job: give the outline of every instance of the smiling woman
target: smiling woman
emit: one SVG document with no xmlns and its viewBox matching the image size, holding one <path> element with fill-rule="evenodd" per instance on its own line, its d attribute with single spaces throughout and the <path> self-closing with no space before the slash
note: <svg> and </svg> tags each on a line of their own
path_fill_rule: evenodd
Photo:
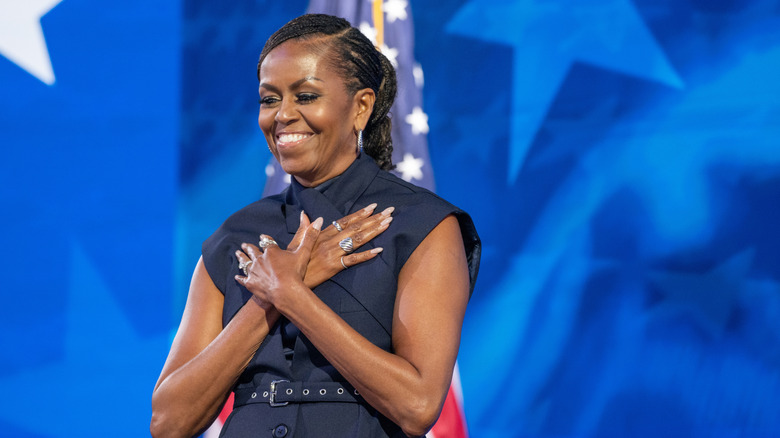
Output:
<svg viewBox="0 0 780 438">
<path fill-rule="evenodd" d="M 202 257 L 196 267 L 182 321 L 154 391 L 151 430 L 154 436 L 195 436 L 209 426 L 232 391 L 235 395 L 234 409 L 223 428 L 222 437 L 241 437 L 269 433 L 277 437 L 335 436 L 372 437 L 423 436 L 437 419 L 447 392 L 457 352 L 464 312 L 477 275 L 481 245 L 469 215 L 429 192 L 385 172 L 392 168 L 389 109 L 395 96 L 395 74 L 388 60 L 356 29 L 343 19 L 324 15 L 306 15 L 293 20 L 269 38 L 258 63 L 260 106 L 258 121 L 270 149 L 284 170 L 293 176 L 290 186 L 281 194 L 262 199 L 233 214 L 204 244 Z"/>
<path fill-rule="evenodd" d="M 260 81 L 260 108 L 258 121 L 272 153 L 286 172 L 292 175 L 303 185 L 308 187 L 315 186 L 343 172 L 357 156 L 357 138 L 364 129 L 374 104 L 375 94 L 371 88 L 364 88 L 353 94 L 348 91 L 344 81 L 328 60 L 327 52 L 320 54 L 316 53 L 317 42 L 291 40 L 281 44 L 265 57 L 258 74 Z"/>
</svg>

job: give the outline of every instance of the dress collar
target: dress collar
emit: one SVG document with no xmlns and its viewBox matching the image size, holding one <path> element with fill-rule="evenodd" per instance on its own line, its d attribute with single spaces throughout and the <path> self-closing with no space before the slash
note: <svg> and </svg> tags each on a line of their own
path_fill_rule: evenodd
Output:
<svg viewBox="0 0 780 438">
<path fill-rule="evenodd" d="M 299 216 L 302 208 L 312 221 L 318 217 L 323 217 L 325 226 L 333 221 L 345 216 L 352 210 L 355 202 L 368 186 L 380 170 L 372 158 L 365 153 L 361 153 L 343 173 L 327 182 L 328 186 L 322 192 L 316 188 L 308 188 L 303 186 L 293 178 L 285 196 L 286 207 L 285 212 L 288 232 L 295 233 L 299 225 Z"/>
</svg>

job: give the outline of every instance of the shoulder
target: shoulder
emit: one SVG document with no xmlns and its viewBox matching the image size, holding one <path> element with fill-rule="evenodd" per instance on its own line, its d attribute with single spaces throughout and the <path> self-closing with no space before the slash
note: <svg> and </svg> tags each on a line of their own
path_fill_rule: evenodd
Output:
<svg viewBox="0 0 780 438">
<path fill-rule="evenodd" d="M 269 228 L 276 225 L 285 223 L 283 219 L 284 198 L 281 194 L 264 198 L 246 206 L 230 215 L 202 244 L 202 258 L 205 267 L 215 285 L 224 292 L 230 274 L 229 269 L 233 260 L 233 254 L 240 246 L 242 242 L 255 242 L 259 233 L 276 234 L 278 230 Z"/>
<path fill-rule="evenodd" d="M 375 195 L 401 200 L 412 205 L 426 205 L 427 208 L 436 207 L 446 210 L 454 211 L 459 209 L 431 191 L 408 182 L 389 172 L 380 170 L 369 189 L 367 194 L 377 196 Z"/>
<path fill-rule="evenodd" d="M 365 200 L 361 205 L 370 202 L 378 202 L 378 211 L 389 206 L 395 206 L 393 227 L 397 230 L 398 244 L 398 266 L 402 266 L 423 239 L 449 216 L 453 216 L 457 221 L 468 263 L 470 278 L 470 289 L 473 290 L 478 270 L 481 251 L 481 242 L 472 219 L 468 213 L 447 201 L 431 191 L 408 182 L 388 172 L 380 170 L 372 183 L 363 195 Z"/>
<path fill-rule="evenodd" d="M 277 194 L 256 201 L 242 208 L 230 215 L 218 229 L 217 231 L 240 230 L 245 230 L 247 224 L 258 223 L 262 223 L 268 220 L 276 217 L 283 212 L 285 202 L 283 194 Z"/>
</svg>

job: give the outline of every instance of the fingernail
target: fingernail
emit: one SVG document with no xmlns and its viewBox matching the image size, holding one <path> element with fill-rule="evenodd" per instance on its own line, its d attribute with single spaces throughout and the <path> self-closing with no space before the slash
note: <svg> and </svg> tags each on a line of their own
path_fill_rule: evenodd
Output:
<svg viewBox="0 0 780 438">
<path fill-rule="evenodd" d="M 383 250 L 383 248 L 382 247 L 378 247 L 371 250 L 370 249 L 370 253 L 375 254 L 381 253 Z"/>
<path fill-rule="evenodd" d="M 304 217 L 304 211 L 302 210 L 299 217 L 299 221 L 302 222 Z"/>
<path fill-rule="evenodd" d="M 384 226 L 389 224 L 393 219 L 393 217 L 386 217 L 380 224 L 380 226 Z"/>
<path fill-rule="evenodd" d="M 363 208 L 364 212 L 370 212 L 374 210 L 377 206 L 377 203 L 373 203 Z"/>
<path fill-rule="evenodd" d="M 313 228 L 317 230 L 320 230 L 323 222 L 323 218 L 322 217 L 318 217 L 312 224 Z"/>
<path fill-rule="evenodd" d="M 393 212 L 395 208 L 392 206 L 390 207 L 389 207 L 384 210 L 383 210 L 381 214 L 384 216 L 388 216 Z"/>
</svg>

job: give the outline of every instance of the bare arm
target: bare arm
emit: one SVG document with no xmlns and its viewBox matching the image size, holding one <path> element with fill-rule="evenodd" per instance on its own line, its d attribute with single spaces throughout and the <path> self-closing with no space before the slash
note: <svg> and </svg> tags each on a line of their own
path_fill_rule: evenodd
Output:
<svg viewBox="0 0 780 438">
<path fill-rule="evenodd" d="M 265 268 L 256 272 L 262 278 L 250 278 L 246 286 L 260 299 L 271 303 L 294 323 L 340 373 L 353 385 L 370 404 L 401 427 L 407 435 L 416 436 L 425 434 L 439 415 L 450 381 L 460 341 L 460 333 L 468 299 L 469 283 L 467 264 L 458 222 L 454 216 L 447 216 L 420 244 L 401 270 L 395 306 L 392 333 L 394 353 L 389 353 L 374 345 L 352 328 L 326 305 L 288 268 L 296 254 L 276 249 L 260 256 L 260 265 Z"/>
<path fill-rule="evenodd" d="M 211 279 L 200 259 L 194 272 L 186 305 L 180 326 L 152 396 L 152 419 L 150 428 L 154 437 L 187 437 L 197 435 L 210 425 L 218 414 L 236 381 L 247 365 L 279 316 L 279 311 L 255 298 L 248 301 L 226 327 L 222 330 L 222 314 L 224 298 Z M 376 203 L 338 221 L 347 230 L 342 235 L 332 227 L 320 233 L 310 260 L 300 266 L 301 272 L 306 272 L 306 284 L 314 287 L 343 269 L 342 262 L 334 256 L 333 247 L 338 248 L 336 242 L 344 236 L 352 236 L 359 245 L 369 241 L 386 229 L 392 208 L 372 216 Z M 375 257 L 378 252 L 374 250 L 346 255 L 342 261 L 349 267 Z M 311 228 L 308 218 L 302 213 L 300 226 L 290 246 L 297 246 Z M 238 251 L 238 261 L 244 261 L 246 256 Z"/>
<path fill-rule="evenodd" d="M 150 429 L 153 437 L 189 437 L 197 435 L 209 426 L 218 414 L 234 384 L 279 316 L 277 311 L 266 306 L 261 306 L 256 299 L 249 300 L 222 331 L 223 296 L 213 283 L 200 259 L 193 276 L 187 301 L 181 323 L 152 396 L 152 417 Z"/>
</svg>

